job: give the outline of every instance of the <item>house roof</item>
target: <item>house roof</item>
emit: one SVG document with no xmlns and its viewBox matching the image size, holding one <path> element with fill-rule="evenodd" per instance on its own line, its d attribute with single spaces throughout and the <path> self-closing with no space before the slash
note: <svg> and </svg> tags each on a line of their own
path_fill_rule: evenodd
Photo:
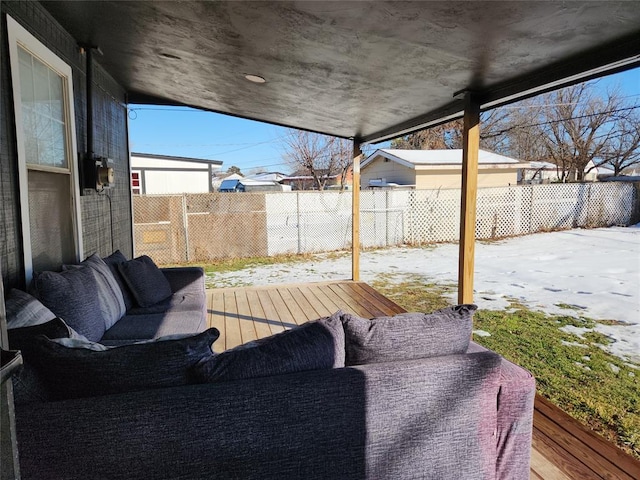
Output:
<svg viewBox="0 0 640 480">
<path fill-rule="evenodd" d="M 131 157 L 159 160 L 176 161 L 196 163 L 219 166 L 223 165 L 223 161 L 217 160 L 199 158 L 178 156 L 163 155 L 159 154 L 141 153 L 136 153 L 132 152 Z"/>
<path fill-rule="evenodd" d="M 212 111 L 369 142 L 387 139 L 462 115 L 463 101 L 456 94 L 464 90 L 474 91 L 483 108 L 517 100 L 540 91 L 640 65 L 640 9 L 635 2 L 616 0 L 604 2 L 585 1 L 555 2 L 529 1 L 507 2 L 462 1 L 260 1 L 79 1 L 43 1 L 44 7 L 79 43 L 101 48 L 94 58 L 127 92 L 130 103 L 187 105 Z M 257 84 L 245 80 L 246 73 L 263 76 L 267 83 Z"/>
<path fill-rule="evenodd" d="M 286 175 L 280 172 L 263 172 L 251 175 L 246 177 L 254 180 L 274 182 L 278 182 L 283 179 L 287 177 Z"/>
<path fill-rule="evenodd" d="M 409 168 L 416 169 L 420 167 L 430 167 L 434 166 L 441 167 L 458 167 L 462 165 L 462 149 L 428 150 L 379 149 L 362 162 L 361 169 L 365 168 L 378 158 L 385 158 Z M 528 167 L 529 163 L 520 162 L 516 159 L 508 157 L 484 150 L 479 150 L 478 165 L 504 166 L 502 167 L 517 166 Z"/>
</svg>

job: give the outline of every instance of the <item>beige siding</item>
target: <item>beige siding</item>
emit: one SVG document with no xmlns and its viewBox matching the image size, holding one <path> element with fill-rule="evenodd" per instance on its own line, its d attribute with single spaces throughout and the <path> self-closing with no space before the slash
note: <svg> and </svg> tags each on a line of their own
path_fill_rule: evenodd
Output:
<svg viewBox="0 0 640 480">
<path fill-rule="evenodd" d="M 416 189 L 461 188 L 461 169 L 449 169 L 443 170 L 429 169 L 416 172 Z M 481 168 L 478 175 L 478 188 L 514 185 L 517 184 L 517 169 L 485 169 Z"/>
<path fill-rule="evenodd" d="M 483 169 L 482 166 L 479 172 L 478 186 L 479 188 L 488 187 L 497 187 L 502 186 L 517 185 L 517 169 L 513 168 L 489 169 Z"/>
<path fill-rule="evenodd" d="M 393 161 L 387 161 L 382 157 L 378 157 L 371 163 L 361 170 L 361 186 L 364 190 L 369 187 L 369 181 L 373 179 L 383 179 L 388 183 L 396 183 L 402 185 L 415 185 L 415 189 L 443 189 L 461 188 L 461 168 L 442 168 L 423 166 L 418 166 L 417 171 Z M 479 165 L 478 188 L 517 185 L 517 168 L 492 168 Z"/>
<path fill-rule="evenodd" d="M 361 170 L 361 188 L 365 189 L 369 187 L 369 180 L 374 179 L 384 179 L 389 183 L 395 183 L 405 185 L 413 185 L 415 182 L 415 172 L 412 168 L 406 167 L 392 161 L 384 162 L 385 158 L 378 157 L 371 163 Z"/>
</svg>

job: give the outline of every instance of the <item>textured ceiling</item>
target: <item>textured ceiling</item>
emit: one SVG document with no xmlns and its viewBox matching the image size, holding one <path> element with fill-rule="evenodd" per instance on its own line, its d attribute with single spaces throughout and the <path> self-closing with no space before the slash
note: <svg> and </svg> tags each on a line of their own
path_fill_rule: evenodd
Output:
<svg viewBox="0 0 640 480">
<path fill-rule="evenodd" d="M 233 115 L 345 137 L 359 137 L 366 141 L 377 140 L 461 113 L 461 102 L 453 97 L 458 90 L 474 89 L 485 106 L 505 101 L 536 89 L 612 63 L 619 69 L 640 65 L 640 7 L 633 1 L 583 2 L 560 1 L 474 2 L 364 2 L 360 1 L 248 2 L 73 1 L 43 3 L 50 13 L 81 43 L 97 45 L 104 55 L 94 57 L 129 93 L 130 102 L 181 104 Z M 243 78 L 248 73 L 263 76 L 268 82 L 254 85 Z"/>
</svg>

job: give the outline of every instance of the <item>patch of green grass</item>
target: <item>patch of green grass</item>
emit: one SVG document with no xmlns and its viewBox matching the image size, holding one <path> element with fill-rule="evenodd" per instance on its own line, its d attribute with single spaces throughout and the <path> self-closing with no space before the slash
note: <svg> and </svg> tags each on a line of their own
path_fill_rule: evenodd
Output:
<svg viewBox="0 0 640 480">
<path fill-rule="evenodd" d="M 425 279 L 417 275 L 410 275 L 386 274 L 380 275 L 370 284 L 377 290 L 400 305 L 408 311 L 422 311 L 427 312 L 447 307 L 451 304 L 451 300 L 445 296 L 456 291 L 456 285 L 439 285 L 431 283 L 425 283 Z"/>
<path fill-rule="evenodd" d="M 236 279 L 232 282 L 221 279 L 215 278 L 216 274 L 221 274 L 246 270 L 249 273 L 252 268 L 256 268 L 276 264 L 283 265 L 306 262 L 307 263 L 317 260 L 323 260 L 340 258 L 349 254 L 349 252 L 337 251 L 320 254 L 295 254 L 266 257 L 232 258 L 224 259 L 207 263 L 184 263 L 179 265 L 173 264 L 169 264 L 161 265 L 164 267 L 197 265 L 204 268 L 207 279 L 205 280 L 206 288 L 211 288 L 236 287 L 250 285 L 250 283 L 243 282 Z"/>
<path fill-rule="evenodd" d="M 203 267 L 206 274 L 217 273 L 227 273 L 257 267 L 275 264 L 289 264 L 309 261 L 312 255 L 278 255 L 280 256 L 264 257 L 234 258 L 223 259 L 204 264 L 198 263 L 197 265 Z M 181 266 L 192 265 L 197 264 L 181 264 Z M 175 265 L 162 265 L 166 267 Z"/>
<path fill-rule="evenodd" d="M 536 378 L 538 392 L 575 418 L 640 460 L 640 373 L 625 361 L 604 351 L 601 346 L 611 343 L 611 339 L 597 332 L 587 331 L 581 339 L 575 335 L 561 331 L 561 327 L 569 325 L 590 329 L 594 328 L 599 321 L 583 317 L 576 318 L 562 315 L 549 315 L 531 310 L 513 301 L 508 309 L 503 311 L 479 310 L 474 317 L 474 329 L 489 332 L 490 336 L 473 335 L 476 342 L 499 353 L 508 359 L 530 371 Z M 393 283 L 397 278 L 386 276 L 373 282 L 373 286 L 407 310 L 414 311 L 430 311 L 452 304 L 450 294 L 456 287 L 427 284 L 418 277 Z M 563 341 L 582 344 L 586 348 L 564 344 Z"/>
</svg>

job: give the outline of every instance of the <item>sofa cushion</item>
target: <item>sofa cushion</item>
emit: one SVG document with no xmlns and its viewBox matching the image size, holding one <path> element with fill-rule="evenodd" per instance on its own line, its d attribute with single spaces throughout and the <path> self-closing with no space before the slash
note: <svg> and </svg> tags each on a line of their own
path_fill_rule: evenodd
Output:
<svg viewBox="0 0 640 480">
<path fill-rule="evenodd" d="M 120 250 L 117 250 L 107 257 L 104 257 L 103 260 L 107 265 L 111 271 L 121 291 L 123 298 L 126 310 L 131 309 L 135 304 L 135 300 L 132 293 L 121 274 L 118 268 L 118 265 L 127 262 L 127 260 Z"/>
<path fill-rule="evenodd" d="M 113 345 L 159 338 L 165 336 L 179 334 L 191 334 L 200 332 L 206 329 L 206 318 L 199 310 L 192 312 L 188 311 L 174 311 L 143 315 L 126 315 L 104 334 L 100 342 L 109 345 Z"/>
<path fill-rule="evenodd" d="M 72 328 L 92 341 L 97 341 L 102 337 L 106 329 L 105 320 L 102 316 L 99 300 L 99 287 L 93 270 L 84 264 L 75 268 L 59 272 L 46 271 L 36 274 L 33 282 L 35 294 L 40 301 L 54 313 L 61 318 Z"/>
<path fill-rule="evenodd" d="M 390 317 L 380 317 L 369 320 L 345 313 L 341 317 L 345 332 L 346 354 L 346 365 L 352 365 L 416 359 L 429 357 L 465 353 L 470 342 L 472 327 L 472 316 L 478 306 L 468 304 L 445 308 L 428 314 L 420 313 L 405 313 Z"/>
<path fill-rule="evenodd" d="M 64 265 L 62 268 L 66 270 L 83 266 L 89 267 L 92 271 L 98 286 L 98 300 L 102 317 L 104 320 L 106 329 L 110 328 L 126 313 L 126 309 L 121 289 L 108 266 L 98 255 L 94 254 L 90 256 L 79 265 Z"/>
<path fill-rule="evenodd" d="M 40 324 L 47 322 L 56 317 L 54 313 L 33 296 L 27 293 L 17 289 L 11 289 L 5 301 L 5 305 L 7 321 L 7 328 L 15 328 Z"/>
<path fill-rule="evenodd" d="M 118 265 L 120 273 L 131 290 L 138 305 L 142 307 L 148 307 L 162 301 L 172 295 L 172 291 L 169 283 L 163 274 L 150 257 L 144 255 L 137 258 Z"/>
<path fill-rule="evenodd" d="M 129 344 L 98 351 L 87 348 L 69 348 L 43 336 L 36 338 L 37 354 L 36 367 L 46 381 L 52 397 L 57 400 L 104 395 L 140 390 L 184 385 L 192 382 L 190 368 L 203 358 L 212 355 L 211 345 L 219 336 L 219 330 L 212 328 L 202 333 L 184 338 L 144 343 Z"/>
<path fill-rule="evenodd" d="M 185 312 L 198 311 L 202 310 L 202 305 L 206 303 L 206 296 L 203 290 L 202 292 L 197 292 L 175 293 L 169 297 L 153 305 L 146 307 L 135 306 L 127 311 L 127 315 L 145 315 L 157 313 L 163 313 L 169 311 L 175 312 L 180 311 Z"/>
<path fill-rule="evenodd" d="M 224 352 L 202 360 L 194 369 L 197 379 L 204 383 L 211 383 L 284 374 L 302 371 L 344 367 L 344 332 L 338 313 L 332 316 L 309 322 L 286 331 Z"/>
<path fill-rule="evenodd" d="M 35 338 L 42 335 L 52 339 L 69 338 L 72 330 L 59 318 L 55 318 L 50 321 L 29 326 L 7 329 L 9 348 L 21 351 L 24 361 L 23 367 L 12 376 L 14 391 L 14 400 L 16 404 L 23 404 L 50 400 L 48 391 L 45 383 L 32 364 L 36 350 L 35 343 Z"/>
</svg>

